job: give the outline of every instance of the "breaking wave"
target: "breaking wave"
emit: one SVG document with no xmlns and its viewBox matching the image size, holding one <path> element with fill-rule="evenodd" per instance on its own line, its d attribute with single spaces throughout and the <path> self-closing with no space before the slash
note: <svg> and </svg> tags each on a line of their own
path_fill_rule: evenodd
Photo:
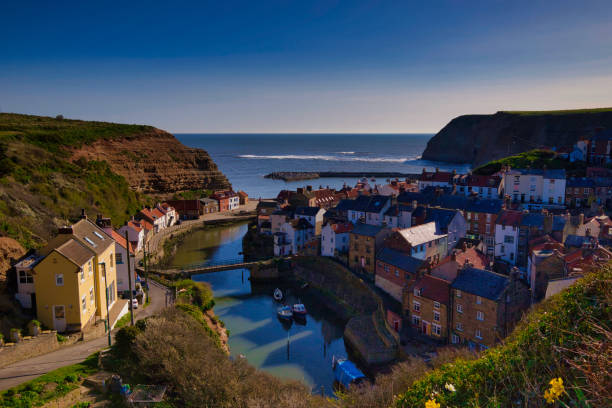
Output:
<svg viewBox="0 0 612 408">
<path fill-rule="evenodd" d="M 399 157 L 395 158 L 381 157 L 353 157 L 330 155 L 258 155 L 247 154 L 243 155 L 238 155 L 239 158 L 252 159 L 279 160 L 312 160 L 335 161 L 343 161 L 350 162 L 354 161 L 359 162 L 380 162 L 403 163 L 409 160 L 413 160 L 417 157 Z M 348 155 L 351 152 L 341 152 Z"/>
</svg>

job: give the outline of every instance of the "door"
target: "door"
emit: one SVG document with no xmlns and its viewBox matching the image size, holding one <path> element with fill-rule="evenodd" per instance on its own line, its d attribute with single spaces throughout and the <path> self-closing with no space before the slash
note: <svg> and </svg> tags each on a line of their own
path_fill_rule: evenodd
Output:
<svg viewBox="0 0 612 408">
<path fill-rule="evenodd" d="M 65 306 L 63 305 L 55 305 L 54 304 L 53 309 L 54 329 L 58 331 L 59 332 L 64 332 L 66 329 L 66 325 Z"/>
</svg>

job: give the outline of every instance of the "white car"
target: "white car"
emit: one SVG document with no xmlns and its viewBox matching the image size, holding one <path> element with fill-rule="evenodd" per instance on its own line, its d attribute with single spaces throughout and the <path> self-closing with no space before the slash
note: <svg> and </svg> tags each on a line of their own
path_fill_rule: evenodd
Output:
<svg viewBox="0 0 612 408">
<path fill-rule="evenodd" d="M 133 309 L 137 309 L 139 305 L 138 300 L 135 298 L 133 298 L 132 301 L 132 307 Z"/>
</svg>

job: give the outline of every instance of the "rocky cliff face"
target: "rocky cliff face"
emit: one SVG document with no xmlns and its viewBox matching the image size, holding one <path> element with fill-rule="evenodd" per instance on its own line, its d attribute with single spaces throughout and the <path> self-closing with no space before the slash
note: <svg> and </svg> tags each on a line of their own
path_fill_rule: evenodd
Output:
<svg viewBox="0 0 612 408">
<path fill-rule="evenodd" d="M 581 111 L 522 112 L 501 112 L 491 115 L 466 115 L 455 118 L 430 140 L 422 156 L 426 160 L 459 163 L 469 163 L 476 166 L 500 158 L 545 146 L 552 147 L 572 146 L 581 137 L 590 135 L 598 128 L 612 128 L 612 109 L 596 109 Z"/>
<path fill-rule="evenodd" d="M 205 150 L 189 148 L 181 144 L 172 134 L 156 129 L 138 135 L 134 135 L 121 139 L 99 140 L 72 151 L 72 161 L 76 161 L 81 158 L 88 160 L 106 161 L 114 172 L 124 177 L 128 182 L 131 189 L 144 193 L 164 195 L 187 190 L 225 189 L 232 187 L 224 174 L 220 172 L 215 164 Z"/>
</svg>

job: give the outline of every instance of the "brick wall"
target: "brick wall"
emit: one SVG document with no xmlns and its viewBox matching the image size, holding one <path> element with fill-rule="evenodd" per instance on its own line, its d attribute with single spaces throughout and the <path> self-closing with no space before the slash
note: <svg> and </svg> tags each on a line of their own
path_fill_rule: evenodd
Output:
<svg viewBox="0 0 612 408">
<path fill-rule="evenodd" d="M 16 362 L 51 352 L 59 348 L 60 346 L 57 340 L 57 334 L 56 330 L 33 337 L 26 337 L 18 343 L 12 343 L 0 347 L 0 367 L 4 367 Z"/>
<path fill-rule="evenodd" d="M 498 327 L 498 303 L 484 298 L 480 299 L 481 304 L 477 304 L 477 296 L 464 292 L 461 293 L 461 297 L 457 297 L 457 293 L 453 289 L 452 294 L 453 303 L 452 318 L 453 325 L 452 331 L 459 336 L 462 342 L 470 341 L 490 347 L 494 345 L 501 337 L 496 328 Z M 483 313 L 483 320 L 478 320 L 477 315 L 479 311 Z M 459 322 L 464 326 L 462 332 L 456 328 Z M 478 328 L 482 338 L 476 338 L 476 332 Z M 462 313 L 458 312 L 458 305 L 462 306 Z"/>
</svg>

